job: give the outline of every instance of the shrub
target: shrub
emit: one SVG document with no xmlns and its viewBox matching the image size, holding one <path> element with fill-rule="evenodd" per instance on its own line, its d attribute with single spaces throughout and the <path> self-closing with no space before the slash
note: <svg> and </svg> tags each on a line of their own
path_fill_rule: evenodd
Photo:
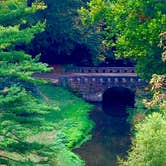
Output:
<svg viewBox="0 0 166 166">
<path fill-rule="evenodd" d="M 136 125 L 136 131 L 135 139 L 132 146 L 131 150 L 129 153 L 127 160 L 125 161 L 119 160 L 119 164 L 123 166 L 162 166 L 166 165 L 166 117 L 163 115 L 159 113 L 152 113 L 152 115 L 149 115 L 143 122 Z"/>
</svg>

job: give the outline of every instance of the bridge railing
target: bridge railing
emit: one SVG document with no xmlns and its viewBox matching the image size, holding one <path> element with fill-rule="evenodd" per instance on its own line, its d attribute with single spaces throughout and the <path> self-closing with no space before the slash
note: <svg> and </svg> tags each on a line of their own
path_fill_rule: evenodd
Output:
<svg viewBox="0 0 166 166">
<path fill-rule="evenodd" d="M 68 69 L 67 68 L 66 72 L 83 73 L 133 73 L 135 72 L 135 68 L 133 67 L 76 67 Z"/>
</svg>

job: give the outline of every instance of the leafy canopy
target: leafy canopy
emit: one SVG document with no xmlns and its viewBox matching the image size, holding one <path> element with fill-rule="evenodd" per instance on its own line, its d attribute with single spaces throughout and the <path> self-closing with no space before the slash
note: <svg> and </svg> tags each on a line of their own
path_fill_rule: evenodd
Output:
<svg viewBox="0 0 166 166">
<path fill-rule="evenodd" d="M 160 39 L 159 34 L 166 31 L 166 12 L 165 5 L 166 7 L 166 2 L 164 1 L 148 0 L 150 1 L 137 0 L 133 1 L 129 0 L 113 0 L 109 1 L 101 0 L 92 0 L 87 4 L 87 8 L 81 8 L 79 12 L 82 18 L 83 24 L 96 24 L 98 29 L 103 32 L 103 40 L 102 44 L 109 48 L 116 47 L 116 51 L 115 53 L 117 58 L 121 57 L 130 58 L 136 61 L 136 65 L 137 73 L 145 79 L 149 79 L 153 73 L 162 74 L 166 71 L 165 64 L 161 59 L 162 49 L 158 45 Z"/>
<path fill-rule="evenodd" d="M 98 39 L 99 41 L 99 35 L 94 32 L 92 27 L 88 29 L 80 27 L 79 24 L 77 9 L 79 9 L 81 5 L 84 5 L 87 0 L 72 0 L 74 1 L 68 0 L 63 1 L 61 0 L 54 0 L 43 0 L 48 5 L 47 9 L 39 12 L 32 17 L 36 20 L 40 20 L 47 19 L 47 23 L 45 31 L 36 37 L 28 47 L 27 46 L 28 51 L 34 54 L 41 52 L 41 61 L 54 65 L 55 64 L 66 64 L 70 63 L 80 65 L 90 65 L 94 62 L 95 63 L 97 51 L 99 44 Z M 31 19 L 32 22 L 32 18 Z"/>
</svg>

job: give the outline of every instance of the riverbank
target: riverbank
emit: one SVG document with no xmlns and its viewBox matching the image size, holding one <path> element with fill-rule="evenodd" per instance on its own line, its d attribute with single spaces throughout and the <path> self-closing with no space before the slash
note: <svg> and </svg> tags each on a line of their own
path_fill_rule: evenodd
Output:
<svg viewBox="0 0 166 166">
<path fill-rule="evenodd" d="M 51 138 L 54 140 L 50 141 L 54 147 L 58 149 L 57 153 L 55 157 L 56 158 L 55 162 L 56 166 L 82 166 L 84 165 L 84 161 L 80 160 L 77 155 L 74 154 L 71 150 L 74 148 L 78 147 L 83 143 L 87 141 L 91 137 L 90 132 L 93 127 L 93 122 L 88 118 L 89 113 L 92 108 L 92 106 L 81 99 L 73 95 L 73 94 L 66 90 L 52 85 L 45 85 L 39 87 L 40 92 L 43 99 L 41 99 L 48 103 L 54 105 L 59 108 L 56 112 L 54 111 L 49 114 L 45 117 L 48 122 L 53 124 L 55 126 L 53 130 L 54 130 L 55 135 Z M 45 138 L 50 136 L 46 134 L 41 137 L 40 136 L 40 141 Z"/>
<path fill-rule="evenodd" d="M 78 147 L 89 139 L 91 138 L 91 131 L 93 127 L 93 122 L 89 118 L 89 113 L 92 108 L 92 106 L 81 99 L 75 96 L 68 91 L 59 87 L 56 87 L 50 84 L 51 85 L 43 85 L 38 87 L 40 95 L 40 100 L 49 104 L 53 105 L 57 107 L 57 111 L 53 111 L 46 115 L 45 116 L 45 120 L 54 127 L 48 132 L 42 132 L 29 139 L 33 140 L 37 140 L 37 142 L 42 143 L 48 144 L 57 150 L 55 158 L 55 166 L 85 166 L 84 161 L 80 160 L 78 156 L 72 152 L 72 149 Z"/>
</svg>

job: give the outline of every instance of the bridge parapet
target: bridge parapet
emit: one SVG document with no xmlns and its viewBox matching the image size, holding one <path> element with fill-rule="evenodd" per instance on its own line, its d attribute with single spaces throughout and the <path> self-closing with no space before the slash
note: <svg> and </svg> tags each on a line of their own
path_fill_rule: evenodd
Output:
<svg viewBox="0 0 166 166">
<path fill-rule="evenodd" d="M 106 89 L 113 87 L 123 87 L 131 89 L 134 91 L 138 88 L 143 87 L 145 86 L 145 82 L 143 82 L 139 77 L 132 75 L 134 76 L 101 76 L 97 75 L 87 76 L 82 76 L 76 75 L 78 76 L 69 76 L 71 77 L 66 76 L 59 78 L 59 80 L 58 85 L 69 89 L 74 92 L 78 93 L 79 94 L 85 99 L 89 101 L 98 102 L 102 101 L 102 95 Z"/>
<path fill-rule="evenodd" d="M 135 68 L 133 67 L 73 67 L 75 68 L 67 69 L 66 72 L 81 73 L 133 73 L 135 72 Z"/>
</svg>

